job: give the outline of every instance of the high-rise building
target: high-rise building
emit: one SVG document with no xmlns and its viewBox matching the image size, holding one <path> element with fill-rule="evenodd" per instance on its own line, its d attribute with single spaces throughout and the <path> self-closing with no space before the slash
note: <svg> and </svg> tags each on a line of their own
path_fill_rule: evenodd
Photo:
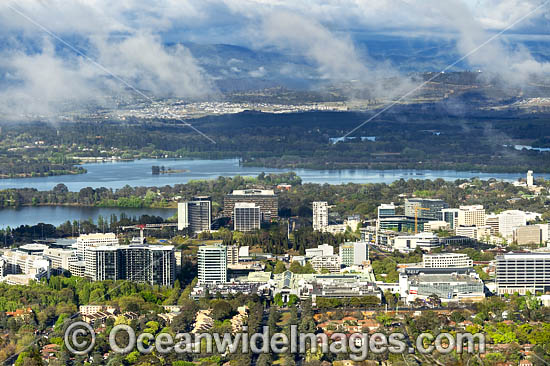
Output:
<svg viewBox="0 0 550 366">
<path fill-rule="evenodd" d="M 113 281 L 122 279 L 120 271 L 120 253 L 117 246 L 92 246 L 87 248 L 86 248 L 84 256 L 85 268 L 84 276 L 94 281 L 114 280 Z"/>
<path fill-rule="evenodd" d="M 201 246 L 198 250 L 198 281 L 200 285 L 209 284 L 227 283 L 227 250 L 226 246 L 220 245 L 211 245 L 209 246 Z"/>
<path fill-rule="evenodd" d="M 423 208 L 428 210 L 417 210 L 417 217 L 420 219 L 433 220 L 437 220 L 442 210 L 448 208 L 448 204 L 440 199 L 411 198 L 405 200 L 405 217 L 415 217 L 415 208 Z"/>
<path fill-rule="evenodd" d="M 117 245 L 115 246 L 94 246 L 88 247 L 85 251 L 85 255 L 84 266 L 85 264 L 84 276 L 96 281 L 107 280 L 125 280 L 162 286 L 172 286 L 175 280 L 176 263 L 173 246 L 151 245 Z"/>
<path fill-rule="evenodd" d="M 77 239 L 77 256 L 79 260 L 84 260 L 84 254 L 85 250 L 89 247 L 96 246 L 105 246 L 118 245 L 119 241 L 114 233 L 95 233 L 93 234 L 84 234 L 80 235 Z"/>
<path fill-rule="evenodd" d="M 485 208 L 481 205 L 473 205 L 469 206 L 460 206 L 458 214 L 458 226 L 474 226 L 481 227 L 486 225 L 485 216 Z"/>
<path fill-rule="evenodd" d="M 527 222 L 525 212 L 518 210 L 508 210 L 504 211 L 498 215 L 499 219 L 499 232 L 505 239 L 509 240 L 513 240 L 513 231 L 515 227 L 525 226 Z"/>
<path fill-rule="evenodd" d="M 496 282 L 497 292 L 499 295 L 506 294 L 512 294 L 516 292 L 523 295 L 528 291 L 534 294 L 537 292 L 545 293 L 550 291 L 550 253 L 508 253 L 496 257 Z"/>
<path fill-rule="evenodd" d="M 233 213 L 234 229 L 235 231 L 248 232 L 260 229 L 261 221 L 261 209 L 255 203 L 247 202 L 237 202 L 234 206 L 234 215 Z"/>
<path fill-rule="evenodd" d="M 490 215 L 486 215 L 486 224 L 490 229 L 490 231 L 491 235 L 495 235 L 499 234 L 500 230 L 500 220 L 499 215 L 491 214 Z"/>
<path fill-rule="evenodd" d="M 470 259 L 468 255 L 459 253 L 438 253 L 436 254 L 423 254 L 423 268 L 457 268 L 472 267 L 474 262 Z"/>
<path fill-rule="evenodd" d="M 227 247 L 227 264 L 228 266 L 233 265 L 237 265 L 239 262 L 239 247 L 235 245 L 230 245 L 228 246 Z"/>
<path fill-rule="evenodd" d="M 527 177 L 526 179 L 528 188 L 529 187 L 533 187 L 534 185 L 534 180 L 533 171 L 531 170 L 530 169 L 527 173 Z"/>
<path fill-rule="evenodd" d="M 325 231 L 328 226 L 328 203 L 323 201 L 317 201 L 313 203 L 313 231 Z"/>
<path fill-rule="evenodd" d="M 237 202 L 255 203 L 260 209 L 262 216 L 262 220 L 269 221 L 278 216 L 278 198 L 273 190 L 246 189 L 244 190 L 235 190 L 230 194 L 225 195 L 224 200 L 224 207 L 223 214 L 227 217 L 233 217 L 234 213 L 234 207 Z"/>
<path fill-rule="evenodd" d="M 368 249 L 367 244 L 368 243 L 360 241 L 361 242 L 347 242 L 340 245 L 339 250 L 339 254 L 341 259 L 341 263 L 346 266 L 360 265 L 367 260 L 367 253 Z"/>
<path fill-rule="evenodd" d="M 182 202 L 178 203 L 178 230 L 182 230 L 188 228 L 191 233 L 210 232 L 212 221 L 211 222 L 212 212 L 212 208 L 211 197 L 207 196 L 200 196 L 198 197 L 194 197 L 192 201 Z"/>
</svg>

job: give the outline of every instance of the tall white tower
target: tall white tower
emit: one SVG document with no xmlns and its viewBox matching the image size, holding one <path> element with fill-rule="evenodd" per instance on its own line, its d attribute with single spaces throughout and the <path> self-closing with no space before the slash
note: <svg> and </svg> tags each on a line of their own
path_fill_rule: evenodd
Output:
<svg viewBox="0 0 550 366">
<path fill-rule="evenodd" d="M 534 186 L 534 182 L 533 171 L 531 170 L 530 169 L 527 173 L 527 185 L 528 187 L 532 187 Z"/>
<path fill-rule="evenodd" d="M 328 203 L 323 201 L 317 201 L 313 203 L 313 231 L 324 231 L 328 225 Z"/>
</svg>

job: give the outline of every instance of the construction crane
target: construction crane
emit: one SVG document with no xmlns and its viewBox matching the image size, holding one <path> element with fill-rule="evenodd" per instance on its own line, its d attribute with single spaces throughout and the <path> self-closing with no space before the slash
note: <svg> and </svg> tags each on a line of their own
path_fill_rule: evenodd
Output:
<svg viewBox="0 0 550 366">
<path fill-rule="evenodd" d="M 165 227 L 177 227 L 178 223 L 165 223 L 161 224 L 140 224 L 128 226 L 122 226 L 121 228 L 122 230 L 133 229 L 139 229 L 140 231 L 140 242 L 143 243 L 144 241 L 144 230 L 147 229 L 159 230 Z"/>
<path fill-rule="evenodd" d="M 421 210 L 430 210 L 429 208 L 425 208 L 417 206 L 416 205 L 414 209 L 415 213 L 415 236 L 418 232 L 418 211 Z"/>
</svg>

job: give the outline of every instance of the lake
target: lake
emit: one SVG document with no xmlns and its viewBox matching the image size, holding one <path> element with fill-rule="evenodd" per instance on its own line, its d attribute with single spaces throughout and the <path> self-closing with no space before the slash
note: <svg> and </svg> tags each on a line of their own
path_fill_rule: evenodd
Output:
<svg viewBox="0 0 550 366">
<path fill-rule="evenodd" d="M 35 178 L 11 179 L 0 179 L 0 189 L 11 188 L 35 188 L 39 190 L 49 190 L 59 183 L 63 183 L 72 191 L 78 191 L 85 187 L 105 187 L 116 189 L 126 185 L 135 186 L 159 186 L 185 183 L 191 180 L 214 179 L 220 176 L 231 177 L 238 175 L 247 176 L 256 176 L 263 172 L 267 173 L 296 172 L 302 179 L 304 183 L 334 184 L 357 183 L 389 183 L 401 179 L 435 179 L 440 178 L 447 180 L 465 179 L 476 177 L 483 179 L 495 178 L 500 180 L 513 181 L 526 175 L 519 173 L 511 173 L 497 174 L 472 172 L 417 170 L 380 170 L 358 169 L 333 170 L 283 169 L 248 167 L 240 166 L 238 159 L 211 160 L 153 159 L 145 159 L 125 162 L 92 163 L 84 165 L 88 172 L 86 174 Z M 143 214 L 160 216 L 165 218 L 175 215 L 175 209 L 134 209 L 75 207 L 49 207 L 39 206 L 0 210 L 0 227 L 13 227 L 25 224 L 32 225 L 42 222 L 58 225 L 68 220 L 83 220 L 91 218 L 96 221 L 98 216 L 108 217 L 113 213 L 119 216 L 122 211 L 129 216 L 139 216 Z M 186 170 L 181 173 L 152 175 L 151 168 L 154 164 L 177 170 Z M 536 174 L 537 177 L 550 178 L 550 174 Z"/>
<path fill-rule="evenodd" d="M 110 208 L 82 207 L 64 206 L 26 206 L 16 209 L 4 209 L 0 210 L 0 228 L 10 227 L 13 228 L 22 225 L 35 225 L 39 223 L 45 223 L 57 226 L 67 221 L 82 220 L 92 219 L 96 223 L 98 217 L 102 216 L 108 220 L 112 213 L 120 217 L 120 213 L 125 213 L 129 217 L 138 217 L 145 214 L 153 216 L 159 216 L 164 218 L 168 218 L 176 214 L 176 209 L 158 209 Z"/>
<path fill-rule="evenodd" d="M 516 180 L 521 177 L 525 177 L 525 173 L 498 173 L 461 172 L 450 170 L 437 171 L 429 170 L 380 170 L 358 169 L 326 170 L 298 169 L 284 169 L 253 167 L 242 167 L 237 159 L 212 160 L 152 159 L 139 160 L 123 162 L 92 163 L 82 165 L 88 170 L 86 174 L 15 179 L 0 179 L 0 189 L 11 188 L 35 188 L 39 190 L 49 190 L 59 183 L 63 183 L 72 191 L 78 191 L 83 188 L 88 187 L 96 188 L 103 187 L 117 189 L 126 185 L 135 186 L 159 186 L 185 183 L 191 180 L 214 179 L 219 176 L 232 177 L 237 175 L 248 176 L 258 176 L 261 172 L 270 173 L 278 173 L 294 171 L 301 177 L 304 183 L 334 184 L 357 183 L 389 183 L 401 179 L 434 179 L 441 178 L 445 180 L 468 179 L 474 177 L 485 179 L 494 178 L 509 181 Z M 151 170 L 152 165 L 164 166 L 176 170 L 186 170 L 180 173 L 152 175 Z M 536 175 L 550 178 L 549 174 Z"/>
</svg>

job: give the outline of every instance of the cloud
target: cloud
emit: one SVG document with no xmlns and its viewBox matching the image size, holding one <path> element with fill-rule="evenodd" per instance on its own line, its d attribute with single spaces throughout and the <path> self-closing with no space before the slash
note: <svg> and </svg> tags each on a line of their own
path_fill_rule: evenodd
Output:
<svg viewBox="0 0 550 366">
<path fill-rule="evenodd" d="M 456 40 L 457 50 L 464 55 L 519 17 L 540 5 L 542 0 L 451 0 L 444 2 L 432 0 L 201 0 L 127 0 L 114 2 L 110 0 L 7 0 L 0 3 L 0 78 L 0 113 L 4 115 L 37 114 L 54 115 L 70 104 L 88 104 L 109 105 L 112 95 L 125 95 L 129 91 L 124 85 L 74 52 L 64 47 L 23 16 L 18 11 L 62 37 L 129 83 L 153 96 L 177 95 L 186 98 L 198 98 L 216 91 L 211 77 L 182 43 L 191 41 L 201 43 L 226 43 L 283 53 L 288 57 L 275 72 L 262 59 L 249 68 L 245 60 L 228 60 L 226 65 L 232 72 L 224 71 L 229 75 L 241 74 L 259 78 L 276 75 L 286 78 L 310 77 L 302 60 L 316 68 L 320 80 L 335 82 L 351 82 L 355 85 L 367 86 L 373 95 L 396 96 L 411 87 L 408 78 L 400 76 L 394 65 L 368 57 L 369 42 L 358 44 L 351 35 L 358 33 L 384 33 L 426 38 L 448 38 Z M 505 34 L 467 58 L 471 67 L 498 74 L 513 85 L 522 85 L 535 75 L 548 74 L 549 64 L 532 55 L 520 40 Z M 525 39 L 550 32 L 549 11 L 543 8 L 510 30 Z M 391 78 L 396 82 L 383 84 L 378 80 Z"/>
</svg>

